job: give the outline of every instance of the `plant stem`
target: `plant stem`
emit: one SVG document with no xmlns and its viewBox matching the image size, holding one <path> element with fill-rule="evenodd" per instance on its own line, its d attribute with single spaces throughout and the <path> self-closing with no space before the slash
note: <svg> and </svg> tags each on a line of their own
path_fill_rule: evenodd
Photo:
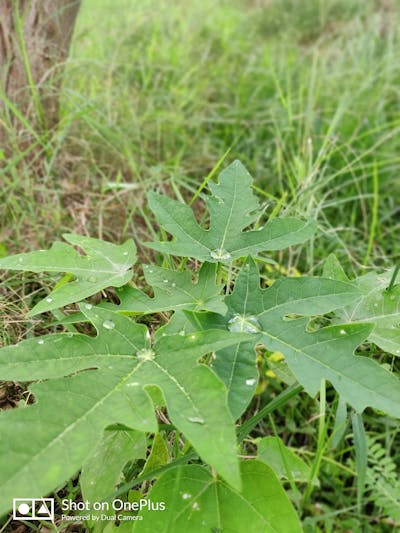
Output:
<svg viewBox="0 0 400 533">
<path fill-rule="evenodd" d="M 399 264 L 396 266 L 391 279 L 388 288 L 387 286 L 387 291 L 391 291 L 396 281 L 396 279 L 400 269 L 400 264 Z"/>
<path fill-rule="evenodd" d="M 309 478 L 303 499 L 303 509 L 307 506 L 308 502 L 314 487 L 314 482 L 318 475 L 320 468 L 324 450 L 325 450 L 325 440 L 327 427 L 326 426 L 326 381 L 321 379 L 319 408 L 319 422 L 317 446 L 314 463 L 313 462 Z"/>
<path fill-rule="evenodd" d="M 263 408 L 255 415 L 244 423 L 239 429 L 237 435 L 239 442 L 243 440 L 261 420 L 276 409 L 280 408 L 291 400 L 295 396 L 303 390 L 302 386 L 298 384 L 294 384 L 289 387 L 275 398 Z"/>
<path fill-rule="evenodd" d="M 197 453 L 193 451 L 168 463 L 168 464 L 140 476 L 122 485 L 118 490 L 111 494 L 106 497 L 104 501 L 110 501 L 114 499 L 123 494 L 127 493 L 131 488 L 140 484 L 145 481 L 150 480 L 160 475 L 166 471 L 179 465 L 188 463 L 191 460 L 197 459 L 198 457 Z"/>
</svg>

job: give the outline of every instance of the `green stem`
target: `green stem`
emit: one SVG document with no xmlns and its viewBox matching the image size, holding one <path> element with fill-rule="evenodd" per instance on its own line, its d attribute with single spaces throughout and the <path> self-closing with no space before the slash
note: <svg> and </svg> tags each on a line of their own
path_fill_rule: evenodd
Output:
<svg viewBox="0 0 400 533">
<path fill-rule="evenodd" d="M 131 488 L 140 484 L 145 481 L 150 480 L 160 475 L 166 471 L 179 465 L 188 463 L 190 461 L 198 458 L 197 452 L 191 452 L 181 457 L 176 459 L 168 464 L 154 470 L 138 477 L 124 484 L 115 492 L 107 496 L 104 501 L 110 501 L 122 495 L 127 493 Z"/>
<path fill-rule="evenodd" d="M 317 448 L 314 462 L 313 462 L 309 478 L 303 499 L 303 509 L 307 506 L 310 497 L 314 487 L 314 481 L 317 479 L 321 464 L 325 447 L 326 429 L 327 431 L 326 422 L 326 385 L 325 380 L 321 380 L 319 408 L 319 422 L 318 433 Z"/>
<path fill-rule="evenodd" d="M 302 385 L 296 384 L 291 386 L 281 393 L 263 408 L 255 415 L 244 423 L 239 429 L 237 435 L 239 441 L 242 441 L 252 430 L 260 421 L 272 412 L 277 409 L 283 406 L 291 400 L 295 396 L 300 393 L 303 389 Z"/>
<path fill-rule="evenodd" d="M 396 266 L 391 279 L 388 288 L 387 286 L 387 291 L 391 291 L 396 281 L 396 279 L 400 269 L 400 264 L 399 264 Z"/>
</svg>

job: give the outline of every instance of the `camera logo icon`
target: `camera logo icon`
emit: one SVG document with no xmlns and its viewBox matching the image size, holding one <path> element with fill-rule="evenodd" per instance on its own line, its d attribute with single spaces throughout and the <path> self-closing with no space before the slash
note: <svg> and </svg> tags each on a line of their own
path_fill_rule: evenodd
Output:
<svg viewBox="0 0 400 533">
<path fill-rule="evenodd" d="M 54 521 L 54 498 L 13 498 L 13 520 L 30 521 L 36 520 L 49 521 Z"/>
</svg>

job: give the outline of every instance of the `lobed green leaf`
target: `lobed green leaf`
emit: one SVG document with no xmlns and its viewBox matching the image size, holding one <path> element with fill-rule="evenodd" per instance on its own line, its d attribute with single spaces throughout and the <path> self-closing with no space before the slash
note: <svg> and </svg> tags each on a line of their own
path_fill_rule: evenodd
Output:
<svg viewBox="0 0 400 533">
<path fill-rule="evenodd" d="M 30 387 L 37 401 L 34 405 L 0 414 L 0 513 L 9 509 L 12 494 L 40 496 L 62 484 L 77 471 L 88 457 L 108 425 L 118 423 L 135 430 L 155 432 L 157 428 L 153 406 L 145 389 L 150 386 L 156 386 L 162 391 L 171 420 L 194 446 L 203 459 L 213 466 L 233 486 L 240 487 L 240 481 L 236 453 L 234 425 L 227 404 L 226 388 L 209 368 L 196 362 L 201 356 L 242 340 L 246 335 L 228 333 L 220 330 L 161 337 L 152 347 L 146 326 L 134 323 L 128 318 L 106 310 L 83 305 L 81 309 L 97 329 L 97 336 L 58 334 L 24 341 L 13 347 L 0 349 L 0 374 L 7 379 L 29 380 L 48 378 Z"/>
<path fill-rule="evenodd" d="M 218 184 L 210 182 L 211 195 L 207 197 L 206 203 L 210 218 L 209 230 L 199 226 L 190 207 L 167 197 L 153 192 L 149 194 L 149 204 L 161 226 L 174 237 L 174 241 L 147 243 L 147 246 L 164 253 L 186 257 L 192 257 L 203 261 L 229 263 L 235 259 L 263 251 L 280 250 L 306 241 L 313 235 L 316 229 L 315 223 L 294 218 L 274 218 L 258 230 L 246 230 L 260 215 L 258 200 L 252 192 L 251 187 L 253 181 L 249 173 L 239 161 L 235 161 L 221 173 Z"/>
<path fill-rule="evenodd" d="M 120 246 L 100 240 L 74 234 L 63 234 L 64 239 L 71 244 L 80 247 L 87 255 L 81 255 L 72 247 L 64 243 L 57 242 L 48 250 L 42 250 L 19 254 L 0 259 L 0 269 L 5 269 L 35 272 L 58 272 L 71 274 L 74 278 L 72 281 L 58 284 L 48 296 L 33 307 L 27 316 L 34 316 L 41 313 L 62 307 L 71 303 L 78 302 L 110 286 L 120 287 L 128 282 L 132 276 L 131 266 L 136 262 L 136 248 L 134 242 L 130 239 Z"/>
</svg>

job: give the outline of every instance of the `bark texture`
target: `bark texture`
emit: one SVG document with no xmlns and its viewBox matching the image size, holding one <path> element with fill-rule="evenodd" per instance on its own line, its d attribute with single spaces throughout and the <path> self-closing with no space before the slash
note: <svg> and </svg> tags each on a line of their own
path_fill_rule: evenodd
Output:
<svg viewBox="0 0 400 533">
<path fill-rule="evenodd" d="M 67 58 L 76 18 L 81 0 L 0 0 L 0 81 L 2 90 L 6 96 L 36 128 L 51 128 L 57 123 L 59 110 L 59 91 L 63 64 Z M 14 115 L 13 121 L 17 127 L 20 122 Z M 4 106 L 4 100 L 0 105 Z"/>
</svg>

